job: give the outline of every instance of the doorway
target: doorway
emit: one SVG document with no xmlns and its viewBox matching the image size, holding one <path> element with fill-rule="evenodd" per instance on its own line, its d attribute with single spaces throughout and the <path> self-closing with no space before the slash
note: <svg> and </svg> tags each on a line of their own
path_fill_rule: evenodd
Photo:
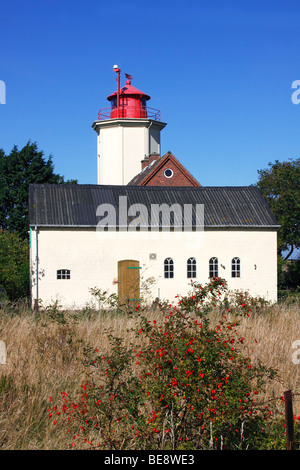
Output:
<svg viewBox="0 0 300 470">
<path fill-rule="evenodd" d="M 140 272 L 141 268 L 138 260 L 119 260 L 118 263 L 118 291 L 119 305 L 120 307 L 135 308 L 139 305 L 140 301 Z"/>
</svg>

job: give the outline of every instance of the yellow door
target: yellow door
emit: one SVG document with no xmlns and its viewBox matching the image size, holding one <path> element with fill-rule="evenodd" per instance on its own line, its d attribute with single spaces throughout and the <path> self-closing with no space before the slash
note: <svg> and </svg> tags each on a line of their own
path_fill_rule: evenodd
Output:
<svg viewBox="0 0 300 470">
<path fill-rule="evenodd" d="M 119 306 L 125 306 L 131 308 L 135 308 L 139 305 L 140 301 L 140 270 L 139 261 L 133 260 L 122 260 L 118 262 L 118 288 Z"/>
</svg>

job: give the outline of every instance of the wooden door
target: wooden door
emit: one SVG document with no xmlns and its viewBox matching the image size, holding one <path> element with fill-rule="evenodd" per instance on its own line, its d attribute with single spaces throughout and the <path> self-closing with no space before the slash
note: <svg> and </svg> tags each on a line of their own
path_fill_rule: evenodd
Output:
<svg viewBox="0 0 300 470">
<path fill-rule="evenodd" d="M 119 303 L 120 307 L 125 306 L 129 308 L 135 308 L 139 305 L 140 301 L 140 270 L 139 261 L 135 260 L 122 260 L 118 262 L 118 291 Z"/>
</svg>

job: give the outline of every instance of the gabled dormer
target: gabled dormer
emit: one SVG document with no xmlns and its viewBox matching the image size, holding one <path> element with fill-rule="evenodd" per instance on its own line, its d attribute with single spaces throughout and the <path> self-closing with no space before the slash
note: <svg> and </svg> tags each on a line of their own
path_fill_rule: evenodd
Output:
<svg viewBox="0 0 300 470">
<path fill-rule="evenodd" d="M 197 187 L 201 186 L 200 184 L 178 160 L 170 151 L 161 157 L 157 154 L 153 154 L 141 161 L 142 167 L 141 172 L 132 179 L 127 185 L 144 186 L 177 186 Z"/>
</svg>

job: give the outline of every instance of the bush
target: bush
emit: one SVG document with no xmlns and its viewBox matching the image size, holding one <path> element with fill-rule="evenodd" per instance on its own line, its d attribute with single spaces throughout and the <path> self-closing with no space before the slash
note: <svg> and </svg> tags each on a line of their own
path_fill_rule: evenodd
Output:
<svg viewBox="0 0 300 470">
<path fill-rule="evenodd" d="M 237 327 L 244 316 L 250 315 L 250 297 L 240 294 L 235 303 L 229 304 L 226 282 L 218 277 L 204 286 L 193 282 L 191 295 L 178 298 L 178 305 L 169 305 L 159 321 L 151 321 L 139 311 L 137 319 L 136 341 L 134 345 L 125 345 L 123 340 L 110 335 L 110 350 L 105 354 L 90 347 L 86 348 L 86 380 L 75 396 L 62 391 L 61 398 L 56 405 L 49 408 L 49 416 L 56 426 L 68 426 L 67 430 L 72 438 L 72 447 L 80 448 L 87 447 L 107 449 L 263 449 L 282 444 L 282 435 L 279 440 L 272 434 L 279 413 L 263 400 L 265 384 L 276 377 L 276 371 L 268 368 L 259 362 L 253 364 L 244 351 L 245 338 L 238 335 Z M 217 323 L 212 322 L 209 314 L 211 307 L 217 305 L 222 308 Z"/>
<path fill-rule="evenodd" d="M 0 287 L 1 291 L 0 296 L 0 300 L 8 300 L 14 301 L 28 296 L 29 272 L 29 248 L 27 240 L 22 240 L 18 234 L 7 231 L 0 231 Z"/>
</svg>

